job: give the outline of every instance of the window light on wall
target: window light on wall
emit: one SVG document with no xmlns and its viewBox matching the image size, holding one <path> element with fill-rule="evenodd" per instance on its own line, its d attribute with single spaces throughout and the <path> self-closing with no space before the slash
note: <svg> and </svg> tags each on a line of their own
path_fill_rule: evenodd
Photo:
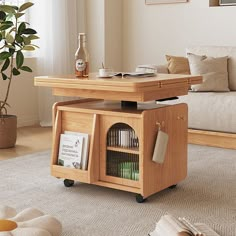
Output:
<svg viewBox="0 0 236 236">
<path fill-rule="evenodd" d="M 27 1 L 25 0 L 0 0 L 0 4 L 9 5 L 16 5 L 17 6 L 21 5 Z"/>
</svg>

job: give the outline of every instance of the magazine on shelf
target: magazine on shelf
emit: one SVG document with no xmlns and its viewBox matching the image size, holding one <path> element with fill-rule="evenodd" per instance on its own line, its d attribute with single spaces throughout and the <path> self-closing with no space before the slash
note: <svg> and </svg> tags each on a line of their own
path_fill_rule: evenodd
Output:
<svg viewBox="0 0 236 236">
<path fill-rule="evenodd" d="M 70 131 L 65 131 L 65 134 L 72 135 L 80 137 L 83 137 L 82 153 L 81 162 L 81 169 L 83 170 L 87 170 L 88 164 L 89 147 L 89 134 L 85 133 L 76 132 Z"/>
<path fill-rule="evenodd" d="M 81 136 L 77 136 L 69 134 L 61 134 L 60 137 L 59 155 L 58 158 L 58 164 L 67 167 L 71 167 L 79 169 L 81 168 L 82 153 L 83 143 L 83 137 Z"/>
<path fill-rule="evenodd" d="M 187 236 L 221 236 L 215 232 L 215 231 L 205 224 L 201 223 L 193 223 L 195 224 L 190 223 L 187 219 L 183 218 L 178 218 L 178 219 L 171 215 L 164 215 L 164 217 L 163 215 L 158 223 L 157 221 L 156 227 L 154 231 L 148 234 L 150 236 L 182 236 L 180 235 Z"/>
<path fill-rule="evenodd" d="M 146 77 L 152 77 L 156 76 L 156 73 L 150 72 L 116 72 L 112 75 L 115 76 L 127 77 L 125 76 L 133 77 L 141 77 L 139 78 Z"/>
</svg>

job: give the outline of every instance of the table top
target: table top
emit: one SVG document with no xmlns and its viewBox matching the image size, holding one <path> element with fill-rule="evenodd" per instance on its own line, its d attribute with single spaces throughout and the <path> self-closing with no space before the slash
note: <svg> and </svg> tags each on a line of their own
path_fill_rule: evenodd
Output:
<svg viewBox="0 0 236 236">
<path fill-rule="evenodd" d="M 63 96 L 73 96 L 104 99 L 132 101 L 145 101 L 183 95 L 188 93 L 189 85 L 202 83 L 202 77 L 198 75 L 163 74 L 158 74 L 153 77 L 125 77 L 123 78 L 115 76 L 108 78 L 98 78 L 96 73 L 91 73 L 88 78 L 78 78 L 74 75 L 37 76 L 34 80 L 34 84 L 37 86 L 52 87 L 54 95 Z"/>
</svg>

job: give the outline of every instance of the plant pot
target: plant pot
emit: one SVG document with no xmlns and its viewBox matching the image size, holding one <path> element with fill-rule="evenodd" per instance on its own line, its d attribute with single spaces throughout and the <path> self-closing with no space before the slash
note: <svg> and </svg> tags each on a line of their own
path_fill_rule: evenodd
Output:
<svg viewBox="0 0 236 236">
<path fill-rule="evenodd" d="M 0 117 L 0 149 L 9 148 L 14 147 L 16 142 L 17 132 L 17 117 L 14 115 L 4 115 Z"/>
</svg>

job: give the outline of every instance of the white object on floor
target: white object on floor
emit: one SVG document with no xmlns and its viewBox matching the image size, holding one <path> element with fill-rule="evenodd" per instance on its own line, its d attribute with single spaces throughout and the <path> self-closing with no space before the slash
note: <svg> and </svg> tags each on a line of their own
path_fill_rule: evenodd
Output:
<svg viewBox="0 0 236 236">
<path fill-rule="evenodd" d="M 15 209 L 8 206 L 0 206 L 0 235 L 4 234 L 4 236 L 33 236 L 31 235 L 38 236 L 60 236 L 62 231 L 62 226 L 60 222 L 56 218 L 49 215 L 46 215 L 42 212 L 34 208 L 28 208 L 22 211 L 17 214 Z"/>
</svg>

